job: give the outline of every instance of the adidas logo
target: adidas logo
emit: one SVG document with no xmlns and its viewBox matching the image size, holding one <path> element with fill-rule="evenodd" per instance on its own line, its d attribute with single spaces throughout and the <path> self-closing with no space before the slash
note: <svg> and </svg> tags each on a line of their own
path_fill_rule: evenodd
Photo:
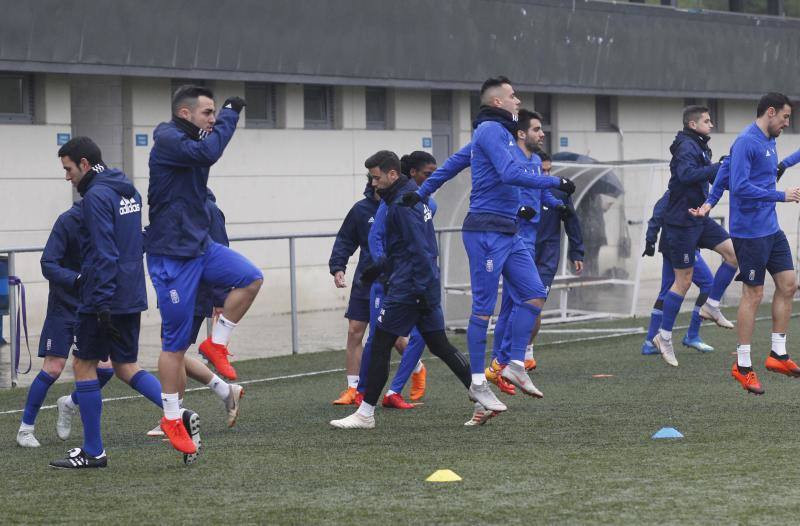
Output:
<svg viewBox="0 0 800 526">
<path fill-rule="evenodd" d="M 427 222 L 431 220 L 433 215 L 431 209 L 425 204 L 423 204 L 424 220 L 424 222 Z"/>
<path fill-rule="evenodd" d="M 198 137 L 201 141 L 205 139 L 209 134 L 208 130 L 200 129 L 198 133 Z"/>
<path fill-rule="evenodd" d="M 368 224 L 373 224 L 374 222 L 374 217 L 370 217 L 368 221 Z"/>
<path fill-rule="evenodd" d="M 120 215 L 126 215 L 132 213 L 136 213 L 140 212 L 141 208 L 140 204 L 135 201 L 135 197 L 128 199 L 123 197 L 120 201 L 120 206 L 119 211 Z"/>
</svg>

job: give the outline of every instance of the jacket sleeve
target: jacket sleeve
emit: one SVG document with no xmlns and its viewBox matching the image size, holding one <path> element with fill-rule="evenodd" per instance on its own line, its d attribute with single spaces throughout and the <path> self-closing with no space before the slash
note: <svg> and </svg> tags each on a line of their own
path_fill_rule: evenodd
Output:
<svg viewBox="0 0 800 526">
<path fill-rule="evenodd" d="M 646 241 L 650 244 L 655 244 L 658 239 L 659 232 L 663 224 L 663 219 L 668 203 L 668 195 L 665 194 L 658 200 L 654 206 L 652 217 L 648 221 L 648 225 L 646 233 Z"/>
<path fill-rule="evenodd" d="M 69 288 L 73 288 L 79 273 L 67 268 L 63 267 L 62 263 L 65 257 L 68 244 L 68 231 L 60 216 L 54 225 L 44 248 L 40 262 L 43 276 L 49 281 L 62 287 Z"/>
<path fill-rule="evenodd" d="M 226 220 L 224 213 L 218 208 L 216 204 L 209 200 L 208 207 L 211 218 L 209 233 L 212 240 L 217 243 L 227 246 L 229 246 L 229 239 L 227 234 L 225 222 Z"/>
<path fill-rule="evenodd" d="M 750 182 L 750 174 L 752 167 L 752 157 L 754 152 L 749 142 L 744 141 L 740 141 L 737 148 L 733 148 L 731 160 L 730 173 L 730 190 L 738 198 L 750 199 L 765 202 L 780 202 L 785 200 L 785 193 L 780 191 L 764 189 L 757 186 Z"/>
<path fill-rule="evenodd" d="M 523 163 L 515 159 L 506 146 L 506 135 L 503 128 L 498 124 L 493 126 L 486 125 L 479 127 L 475 135 L 474 140 L 488 158 L 499 175 L 502 182 L 511 185 L 538 189 L 558 187 L 560 183 L 560 178 L 549 176 L 534 176 L 533 172 Z"/>
<path fill-rule="evenodd" d="M 782 162 L 786 168 L 792 167 L 800 162 L 800 150 L 798 150 L 785 158 Z"/>
<path fill-rule="evenodd" d="M 434 193 L 444 184 L 453 178 L 470 165 L 472 143 L 469 143 L 446 160 L 445 163 L 426 179 L 417 191 L 420 196 L 427 197 Z"/>
<path fill-rule="evenodd" d="M 688 142 L 683 142 L 678 149 L 675 155 L 677 157 L 676 168 L 676 174 L 680 182 L 684 184 L 689 184 L 713 180 L 719 167 L 718 163 L 713 164 L 706 166 L 698 161 L 697 147 Z"/>
<path fill-rule="evenodd" d="M 730 185 L 730 160 L 727 159 L 720 163 L 720 167 L 706 202 L 713 207 L 716 206 L 726 190 L 728 190 Z"/>
<path fill-rule="evenodd" d="M 96 256 L 93 262 L 95 294 L 92 301 L 98 312 L 110 309 L 112 300 L 116 290 L 116 280 L 118 269 L 119 252 L 114 230 L 115 212 L 114 207 L 109 205 L 99 193 L 88 193 L 84 198 L 82 206 L 82 220 L 89 233 L 90 242 L 94 248 Z"/>
<path fill-rule="evenodd" d="M 374 220 L 368 235 L 368 243 L 371 259 L 378 264 L 383 264 L 385 260 L 386 232 L 386 223 L 388 207 L 382 200 L 374 216 Z"/>
<path fill-rule="evenodd" d="M 198 141 L 193 139 L 180 132 L 163 133 L 158 136 L 158 159 L 167 164 L 178 166 L 189 166 L 210 167 L 220 159 L 236 128 L 239 116 L 236 112 L 230 109 L 222 109 L 211 133 L 204 140 Z"/>
<path fill-rule="evenodd" d="M 572 212 L 564 222 L 565 228 L 565 232 L 568 238 L 568 257 L 570 261 L 584 261 L 584 248 L 582 236 L 582 232 L 579 220 L 570 197 L 567 197 L 565 204 L 569 207 Z"/>
<path fill-rule="evenodd" d="M 356 219 L 355 206 L 348 213 L 343 222 L 338 232 L 334 243 L 329 261 L 329 269 L 331 276 L 340 271 L 345 272 L 348 260 L 359 246 Z"/>
<path fill-rule="evenodd" d="M 541 194 L 542 198 L 542 204 L 546 206 L 554 208 L 555 207 L 564 204 L 561 200 L 557 199 L 548 189 L 544 189 Z"/>
<path fill-rule="evenodd" d="M 391 227 L 397 232 L 413 261 L 414 271 L 411 286 L 411 293 L 415 295 L 423 295 L 428 289 L 430 284 L 436 277 L 426 256 L 424 223 L 421 219 L 421 215 L 417 208 L 423 206 L 419 203 L 414 207 L 392 206 L 387 213 L 387 228 Z"/>
</svg>

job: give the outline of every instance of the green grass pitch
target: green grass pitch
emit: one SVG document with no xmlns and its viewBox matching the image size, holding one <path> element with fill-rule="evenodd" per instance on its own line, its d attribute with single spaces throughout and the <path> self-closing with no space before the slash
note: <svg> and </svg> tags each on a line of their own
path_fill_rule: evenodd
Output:
<svg viewBox="0 0 800 526">
<path fill-rule="evenodd" d="M 29 451 L 14 444 L 20 413 L 0 415 L 0 436 L 5 437 L 0 484 L 0 523 L 221 524 L 597 524 L 793 524 L 800 495 L 797 437 L 799 381 L 769 373 L 762 366 L 768 352 L 770 323 L 759 321 L 752 358 L 767 392 L 761 398 L 745 393 L 730 376 L 736 333 L 704 324 L 703 335 L 717 350 L 706 355 L 680 347 L 680 368 L 671 368 L 657 356 L 640 356 L 641 335 L 540 347 L 533 381 L 545 394 L 544 400 L 501 395 L 510 410 L 479 429 L 463 427 L 472 409 L 463 389 L 440 362 L 426 353 L 430 386 L 422 407 L 403 412 L 378 409 L 376 430 L 341 431 L 330 428 L 328 422 L 353 410 L 329 404 L 345 383 L 341 372 L 247 384 L 240 422 L 227 430 L 220 402 L 208 391 L 189 392 L 185 404 L 201 414 L 205 451 L 197 465 L 187 467 L 167 444 L 144 435 L 161 417 L 157 409 L 143 399 L 106 402 L 102 423 L 110 467 L 104 470 L 64 471 L 48 469 L 47 462 L 80 443 L 81 429 L 78 419 L 71 439 L 64 444 L 55 435 L 55 409 L 41 411 L 36 430 L 43 447 Z M 343 362 L 343 352 L 322 353 L 240 362 L 236 366 L 244 381 L 339 368 Z M 25 392 L 20 389 L 0 393 L 0 412 L 22 408 Z M 434 470 L 447 468 L 463 477 L 463 482 L 435 484 L 424 481 Z M 663 426 L 675 427 L 686 436 L 680 440 L 653 440 L 649 437 Z M 105 397 L 125 396 L 133 393 L 115 378 L 104 392 Z M 51 404 L 71 386 L 62 384 L 53 388 L 45 404 Z M 643 325 L 643 319 L 594 325 L 605 327 Z M 789 353 L 798 346 L 790 330 Z M 454 336 L 456 344 L 465 350 L 463 338 Z"/>
</svg>

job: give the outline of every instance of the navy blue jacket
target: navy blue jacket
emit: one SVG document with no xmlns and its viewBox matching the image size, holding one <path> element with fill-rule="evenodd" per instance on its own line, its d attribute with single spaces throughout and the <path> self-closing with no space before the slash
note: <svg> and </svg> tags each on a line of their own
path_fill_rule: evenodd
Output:
<svg viewBox="0 0 800 526">
<path fill-rule="evenodd" d="M 148 195 L 150 225 L 147 238 L 147 250 L 149 254 L 183 258 L 192 258 L 204 254 L 209 238 L 210 219 L 206 209 L 207 185 L 210 167 L 220 159 L 235 130 L 240 115 L 231 109 L 221 109 L 212 132 L 203 141 L 191 136 L 172 121 L 159 124 L 154 132 L 154 143 L 150 153 L 149 165 L 150 173 Z"/>
<path fill-rule="evenodd" d="M 708 218 L 696 218 L 690 215 L 688 209 L 702 206 L 708 195 L 709 183 L 713 182 L 719 167 L 719 163 L 712 163 L 712 153 L 708 145 L 709 137 L 701 135 L 689 129 L 684 129 L 678 133 L 670 149 L 672 156 L 670 164 L 671 177 L 668 186 L 670 195 L 664 216 L 664 222 L 669 225 L 684 226 L 690 226 L 702 223 Z"/>
<path fill-rule="evenodd" d="M 668 189 L 663 196 L 658 200 L 654 206 L 652 217 L 648 220 L 646 234 L 646 243 L 655 245 L 659 238 L 659 233 L 663 225 L 664 216 L 669 200 L 670 191 Z M 664 238 L 662 235 L 658 248 L 659 252 L 664 252 Z"/>
<path fill-rule="evenodd" d="M 560 258 L 561 228 L 562 219 L 559 212 L 552 207 L 543 206 L 541 212 L 537 233 L 536 251 L 538 260 L 538 254 L 547 250 L 552 253 L 557 262 Z M 568 240 L 568 261 L 584 261 L 584 251 L 580 222 L 574 208 L 571 198 L 567 193 L 552 187 L 550 191 L 553 196 L 568 206 L 572 212 L 569 218 L 564 221 L 564 227 Z M 556 247 L 556 251 L 546 248 L 551 246 Z"/>
<path fill-rule="evenodd" d="M 212 315 L 214 307 L 222 307 L 230 289 L 209 286 L 201 282 L 198 292 L 195 307 L 195 316 L 208 317 Z M 207 197 L 206 206 L 210 219 L 210 226 L 209 230 L 210 238 L 215 242 L 229 247 L 229 241 L 225 225 L 225 217 L 223 213 L 217 205 L 215 196 L 211 190 L 207 188 Z"/>
<path fill-rule="evenodd" d="M 81 205 L 79 201 L 58 217 L 52 229 L 45 246 L 40 261 L 42 273 L 49 283 L 49 290 L 47 310 L 47 317 L 55 317 L 63 319 L 75 319 L 79 301 L 76 280 L 80 274 L 81 258 L 79 232 L 81 221 Z"/>
<path fill-rule="evenodd" d="M 91 177 L 82 194 L 80 237 L 82 260 L 81 270 L 82 283 L 78 313 L 94 313 L 109 311 L 113 314 L 128 314 L 147 310 L 142 240 L 141 197 L 133 185 L 121 171 L 109 167 Z"/>
<path fill-rule="evenodd" d="M 374 189 L 368 184 L 364 192 L 365 198 L 355 203 L 346 216 L 338 232 L 334 243 L 329 261 L 329 269 L 332 276 L 339 271 L 345 272 L 348 259 L 354 254 L 356 248 L 360 248 L 359 259 L 352 279 L 350 297 L 369 300 L 370 287 L 361 283 L 360 279 L 363 269 L 372 262 L 369 246 L 368 237 L 379 203 L 375 198 Z"/>
<path fill-rule="evenodd" d="M 380 194 L 388 206 L 386 221 L 386 268 L 388 277 L 388 290 L 387 298 L 400 303 L 415 304 L 423 295 L 431 307 L 441 304 L 440 276 L 437 262 L 438 248 L 433 222 L 433 213 L 425 199 L 412 207 L 400 206 L 400 199 L 403 194 L 416 191 L 418 187 L 413 180 L 401 175 L 399 179 L 388 189 Z"/>
</svg>

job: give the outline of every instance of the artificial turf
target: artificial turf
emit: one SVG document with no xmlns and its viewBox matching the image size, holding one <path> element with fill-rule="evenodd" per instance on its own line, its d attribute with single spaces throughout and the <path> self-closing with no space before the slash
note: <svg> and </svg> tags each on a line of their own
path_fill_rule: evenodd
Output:
<svg viewBox="0 0 800 526">
<path fill-rule="evenodd" d="M 472 412 L 463 388 L 441 362 L 426 354 L 430 385 L 422 406 L 409 411 L 376 410 L 376 430 L 334 430 L 327 423 L 354 410 L 329 404 L 345 383 L 341 372 L 248 383 L 239 424 L 227 430 L 221 404 L 209 391 L 190 392 L 185 404 L 200 413 L 205 450 L 197 464 L 187 467 L 166 443 L 145 436 L 161 413 L 143 398 L 105 403 L 102 423 L 110 467 L 103 470 L 61 471 L 47 468 L 48 461 L 80 443 L 81 429 L 78 417 L 70 440 L 62 443 L 55 435 L 55 410 L 42 410 L 35 431 L 43 447 L 25 450 L 14 445 L 20 414 L 0 415 L 0 436 L 6 437 L 0 481 L 0 523 L 231 524 L 540 524 L 591 523 L 618 524 L 781 524 L 794 523 L 800 490 L 796 444 L 800 382 L 764 371 L 771 325 L 759 322 L 752 359 L 767 391 L 761 398 L 745 393 L 730 376 L 736 332 L 704 325 L 703 337 L 717 349 L 708 355 L 680 348 L 678 369 L 670 367 L 657 356 L 640 356 L 641 334 L 539 348 L 533 381 L 545 394 L 544 400 L 501 395 L 510 410 L 479 429 L 462 426 Z M 237 370 L 244 381 L 340 368 L 344 360 L 342 351 L 237 362 Z M 0 412 L 23 407 L 25 390 L 0 391 Z M 434 470 L 453 469 L 464 481 L 438 484 L 424 481 Z M 652 440 L 650 436 L 664 426 L 675 427 L 686 436 L 679 440 Z M 114 378 L 104 392 L 105 397 L 127 396 L 133 392 Z M 69 391 L 69 384 L 54 385 L 46 404 Z M 464 351 L 464 340 L 456 334 L 453 341 Z M 789 353 L 795 348 L 790 328 Z"/>
</svg>

